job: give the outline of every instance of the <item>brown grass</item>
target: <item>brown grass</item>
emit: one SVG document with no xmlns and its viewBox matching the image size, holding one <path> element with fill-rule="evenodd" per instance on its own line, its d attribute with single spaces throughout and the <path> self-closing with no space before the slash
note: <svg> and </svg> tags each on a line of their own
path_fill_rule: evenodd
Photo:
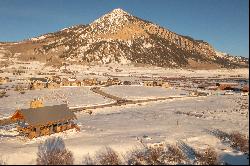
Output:
<svg viewBox="0 0 250 166">
<path fill-rule="evenodd" d="M 105 147 L 105 148 L 96 153 L 95 158 L 95 163 L 97 163 L 101 165 L 121 165 L 122 163 L 122 162 L 120 158 L 118 153 L 111 148 L 109 147 Z"/>
<path fill-rule="evenodd" d="M 7 164 L 4 160 L 0 158 L 0 165 L 7 165 Z"/>
<path fill-rule="evenodd" d="M 231 142 L 231 147 L 232 147 L 236 149 L 241 151 L 242 152 L 249 153 L 249 139 L 247 138 L 248 137 L 244 135 L 239 132 L 232 132 L 229 136 L 229 138 Z"/>
<path fill-rule="evenodd" d="M 187 160 L 185 156 L 181 150 L 177 147 L 172 145 L 168 145 L 164 147 L 162 146 L 158 146 L 154 147 L 150 146 L 146 146 L 143 148 L 138 148 L 128 153 L 127 162 L 128 165 L 159 165 L 174 164 L 178 164 L 185 163 Z"/>
<path fill-rule="evenodd" d="M 227 133 L 223 131 L 217 129 L 217 130 L 210 131 L 212 132 L 210 133 L 214 135 L 222 141 L 226 143 L 230 144 L 231 147 L 235 149 L 245 153 L 249 153 L 249 140 L 247 136 L 237 131 L 235 131 L 231 133 Z"/>
<path fill-rule="evenodd" d="M 172 145 L 168 145 L 168 150 L 166 151 L 166 155 L 168 163 L 182 163 L 186 161 L 187 161 L 187 159 L 181 150 L 176 146 Z"/>
<path fill-rule="evenodd" d="M 140 153 L 144 156 L 141 156 L 140 160 L 143 161 L 141 164 L 146 163 L 148 165 L 160 165 L 164 164 L 165 156 L 165 151 L 163 147 L 145 147 L 145 150 L 144 148 L 143 153 Z"/>
<path fill-rule="evenodd" d="M 89 154 L 87 154 L 83 159 L 83 160 L 82 164 L 85 165 L 97 165 L 96 161 L 92 158 L 91 158 Z"/>
<path fill-rule="evenodd" d="M 214 148 L 209 147 L 209 148 L 206 149 L 202 152 L 197 151 L 195 152 L 196 158 L 196 164 L 203 165 L 217 165 L 219 164 L 218 160 L 218 156 Z"/>
</svg>

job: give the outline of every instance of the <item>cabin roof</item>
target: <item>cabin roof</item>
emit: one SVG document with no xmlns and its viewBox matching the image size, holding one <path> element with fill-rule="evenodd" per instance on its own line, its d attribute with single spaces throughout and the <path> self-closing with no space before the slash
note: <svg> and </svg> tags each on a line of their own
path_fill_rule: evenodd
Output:
<svg viewBox="0 0 250 166">
<path fill-rule="evenodd" d="M 62 104 L 60 105 L 48 106 L 37 108 L 33 108 L 23 109 L 19 110 L 21 114 L 22 114 L 24 119 L 28 124 L 33 126 L 37 125 L 41 125 L 50 123 L 54 123 L 69 120 L 74 119 L 76 118 L 75 114 L 71 111 L 69 109 L 67 106 L 67 104 Z"/>
</svg>

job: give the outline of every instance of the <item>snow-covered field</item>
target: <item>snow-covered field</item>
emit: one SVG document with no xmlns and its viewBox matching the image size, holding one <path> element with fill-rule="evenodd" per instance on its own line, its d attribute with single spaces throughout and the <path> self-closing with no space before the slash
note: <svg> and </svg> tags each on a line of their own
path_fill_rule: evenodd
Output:
<svg viewBox="0 0 250 166">
<path fill-rule="evenodd" d="M 136 145 L 140 145 L 137 139 L 141 139 L 146 143 L 159 143 L 164 142 L 173 143 L 184 142 L 188 145 L 198 149 L 202 149 L 208 146 L 214 147 L 222 159 L 230 164 L 248 164 L 249 160 L 247 160 L 243 154 L 234 150 L 214 136 L 208 131 L 215 129 L 219 129 L 226 132 L 239 131 L 245 134 L 249 134 L 249 113 L 248 108 L 242 107 L 243 103 L 248 106 L 249 97 L 240 95 L 236 93 L 232 95 L 216 95 L 214 92 L 212 95 L 203 97 L 185 97 L 186 91 L 175 88 L 169 88 L 136 86 L 113 86 L 101 88 L 103 91 L 119 97 L 130 99 L 143 99 L 176 96 L 182 96 L 183 98 L 168 99 L 163 101 L 159 101 L 129 105 L 101 108 L 95 109 L 91 115 L 84 112 L 80 112 L 76 113 L 78 119 L 77 123 L 80 127 L 82 131 L 69 130 L 65 132 L 54 134 L 54 136 L 61 136 L 64 140 L 67 148 L 72 151 L 75 158 L 75 164 L 81 164 L 84 155 L 88 153 L 93 154 L 98 150 L 105 146 L 109 146 L 122 153 L 132 148 Z M 227 78 L 232 77 L 243 77 L 248 79 L 249 69 L 225 70 L 227 69 L 209 70 L 198 70 L 166 69 L 158 67 L 136 67 L 127 65 L 121 66 L 112 65 L 110 66 L 81 66 L 73 65 L 67 66 L 67 70 L 76 71 L 75 76 L 80 78 L 85 77 L 103 78 L 107 79 L 109 77 L 102 75 L 123 76 L 118 79 L 131 80 L 135 80 L 141 78 L 141 76 L 156 77 L 202 77 L 206 78 L 211 77 Z M 18 108 L 28 108 L 31 100 L 36 97 L 44 98 L 44 105 L 51 105 L 60 104 L 67 101 L 70 107 L 98 105 L 114 102 L 114 101 L 94 93 L 90 89 L 90 87 L 76 87 L 68 88 L 67 87 L 51 90 L 47 89 L 39 90 L 25 91 L 24 95 L 12 90 L 7 91 L 8 97 L 0 98 L 0 118 L 9 116 Z M 18 133 L 10 127 L 9 131 L 0 127 L 0 159 L 4 160 L 8 164 L 35 164 L 38 144 L 43 142 L 50 136 L 46 136 L 30 140 L 17 136 Z M 8 76 L 12 78 L 22 78 L 35 76 L 38 71 L 48 72 L 52 69 L 33 62 L 29 67 L 28 72 L 20 76 L 15 76 L 11 73 L 0 73 L 0 77 Z M 70 76 L 57 69 L 55 73 L 62 76 Z M 10 69 L 16 65 L 14 65 L 7 68 Z M 117 72 L 116 68 L 122 70 Z"/>
<path fill-rule="evenodd" d="M 111 99 L 105 98 L 99 95 L 92 92 L 89 87 L 61 87 L 63 88 L 55 89 L 51 89 L 33 90 L 25 91 L 25 94 L 20 94 L 19 92 L 11 90 L 6 93 L 10 96 L 4 97 L 0 99 L 0 118 L 8 116 L 14 112 L 17 108 L 29 108 L 30 101 L 31 101 L 35 98 L 39 97 L 39 98 L 43 99 L 45 107 L 46 106 L 54 105 L 59 104 L 61 104 L 67 101 L 69 107 L 79 107 L 109 103 L 113 102 Z"/>
<path fill-rule="evenodd" d="M 127 99 L 142 99 L 157 98 L 162 97 L 181 96 L 189 94 L 185 91 L 180 89 L 173 88 L 155 87 L 137 86 L 131 86 L 127 85 L 121 86 L 117 85 L 119 86 L 113 86 L 102 88 L 103 91 L 113 95 L 121 97 Z"/>
<path fill-rule="evenodd" d="M 127 64 L 127 65 L 110 64 L 108 65 L 96 66 L 74 65 L 70 65 L 65 68 L 68 70 L 74 72 L 76 76 L 81 77 L 98 77 L 102 76 L 106 74 L 114 76 L 129 77 L 137 77 L 141 76 L 154 77 L 162 76 L 161 77 L 204 77 L 204 78 L 211 77 L 217 77 L 224 78 L 233 76 L 248 77 L 249 75 L 249 68 L 237 69 L 227 69 L 207 70 L 203 70 L 181 69 L 173 69 L 158 67 L 150 66 L 140 67 L 132 65 Z M 23 63 L 13 59 L 14 64 L 7 67 L 2 67 L 1 70 L 7 71 L 10 73 L 0 73 L 0 77 L 7 76 L 12 76 L 12 69 L 19 69 L 24 67 L 27 69 L 23 69 L 26 73 L 22 74 L 22 77 L 30 77 L 35 75 L 39 72 L 47 73 L 51 71 L 59 75 L 68 75 L 60 71 L 66 67 L 56 68 L 52 68 L 51 66 L 47 66 L 43 63 L 37 62 L 35 61 L 31 62 L 27 62 L 30 64 L 20 64 Z M 14 77 L 19 77 L 18 75 Z"/>
<path fill-rule="evenodd" d="M 218 129 L 226 132 L 239 131 L 248 134 L 249 127 L 248 123 L 249 119 L 248 109 L 242 109 L 238 111 L 243 101 L 248 101 L 249 97 L 236 94 L 235 95 L 223 96 L 212 95 L 212 96 L 194 98 L 190 97 L 138 104 L 119 107 L 106 108 L 93 110 L 93 114 L 91 115 L 81 112 L 77 113 L 78 123 L 81 127 L 81 131 L 78 133 L 72 130 L 64 133 L 58 133 L 54 136 L 61 136 L 64 138 L 67 148 L 73 152 L 76 164 L 80 164 L 83 156 L 88 153 L 93 154 L 97 150 L 105 146 L 109 146 L 122 153 L 130 149 L 134 146 L 140 144 L 137 138 L 142 139 L 146 143 L 159 143 L 163 142 L 174 143 L 182 141 L 191 146 L 197 149 L 202 149 L 208 146 L 215 147 L 221 158 L 232 164 L 236 159 L 240 159 L 236 164 L 247 164 L 248 162 L 242 153 L 235 151 L 221 142 L 214 136 L 209 134 L 209 130 Z M 13 136 L 13 134 L 5 135 L 1 134 L 0 143 L 0 154 L 8 164 L 35 164 L 37 148 L 38 144 L 44 141 L 48 136 L 39 138 L 29 141 Z M 179 113 L 191 113 L 189 115 Z"/>
</svg>

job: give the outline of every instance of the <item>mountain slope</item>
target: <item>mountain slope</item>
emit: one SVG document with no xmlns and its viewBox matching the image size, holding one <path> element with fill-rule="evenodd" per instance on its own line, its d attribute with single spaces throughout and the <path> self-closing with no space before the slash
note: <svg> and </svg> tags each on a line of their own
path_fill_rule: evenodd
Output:
<svg viewBox="0 0 250 166">
<path fill-rule="evenodd" d="M 124 64 L 129 63 L 146 64 L 164 67 L 172 67 L 195 68 L 199 69 L 204 68 L 217 68 L 224 67 L 229 68 L 244 67 L 248 67 L 248 59 L 241 57 L 235 57 L 227 55 L 222 55 L 215 50 L 210 44 L 201 40 L 195 40 L 191 37 L 179 35 L 169 30 L 152 23 L 131 15 L 121 9 L 116 9 L 87 25 L 79 25 L 64 29 L 54 33 L 51 33 L 17 43 L 4 43 L 0 44 L 0 51 L 9 53 L 4 56 L 16 57 L 22 60 L 33 60 L 46 61 L 46 63 L 53 65 L 57 64 L 59 65 L 63 62 L 67 62 L 81 64 L 93 63 L 98 64 L 119 63 Z"/>
</svg>

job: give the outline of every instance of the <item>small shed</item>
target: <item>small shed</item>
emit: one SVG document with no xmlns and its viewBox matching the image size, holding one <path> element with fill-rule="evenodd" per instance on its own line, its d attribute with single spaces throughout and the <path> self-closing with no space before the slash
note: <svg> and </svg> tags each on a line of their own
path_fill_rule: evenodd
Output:
<svg viewBox="0 0 250 166">
<path fill-rule="evenodd" d="M 20 133 L 26 136 L 31 139 L 37 137 L 45 135 L 49 135 L 51 134 L 60 132 L 73 128 L 79 129 L 75 123 L 73 122 L 76 118 L 75 114 L 71 111 L 68 109 L 67 104 L 63 104 L 61 105 L 47 106 L 43 107 L 33 108 L 23 109 L 17 110 L 11 118 L 11 120 L 12 120 L 18 123 L 18 127 L 17 128 Z"/>
</svg>

